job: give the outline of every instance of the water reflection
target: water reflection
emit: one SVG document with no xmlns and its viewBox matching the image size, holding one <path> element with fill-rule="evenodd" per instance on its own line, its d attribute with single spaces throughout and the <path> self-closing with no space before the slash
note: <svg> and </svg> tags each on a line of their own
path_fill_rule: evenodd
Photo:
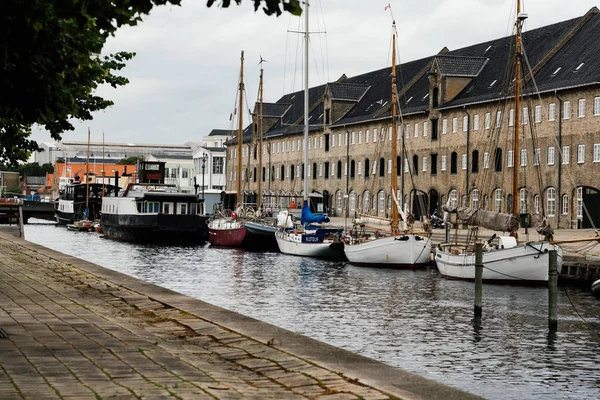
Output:
<svg viewBox="0 0 600 400">
<path fill-rule="evenodd" d="M 600 357 L 597 351 L 600 340 L 599 332 L 576 316 L 565 292 L 559 293 L 559 330 L 549 333 L 547 326 L 547 290 L 543 288 L 527 288 L 485 285 L 483 291 L 483 317 L 473 319 L 473 283 L 441 279 L 435 268 L 417 271 L 397 271 L 355 267 L 344 263 L 316 260 L 267 252 L 258 253 L 204 246 L 169 247 L 141 246 L 105 240 L 94 234 L 71 232 L 49 225 L 26 225 L 26 239 L 217 305 L 309 336 L 489 398 L 515 399 L 544 397 L 550 399 L 600 398 Z M 581 314 L 592 323 L 599 323 L 600 305 L 585 289 L 569 288 L 568 295 Z"/>
</svg>

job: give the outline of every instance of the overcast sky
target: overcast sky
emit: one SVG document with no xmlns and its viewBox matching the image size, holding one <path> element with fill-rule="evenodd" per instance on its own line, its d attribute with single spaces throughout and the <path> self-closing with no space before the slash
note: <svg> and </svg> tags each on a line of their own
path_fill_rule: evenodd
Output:
<svg viewBox="0 0 600 400">
<path fill-rule="evenodd" d="M 106 142 L 124 142 L 182 144 L 189 141 L 199 141 L 213 129 L 232 129 L 232 122 L 228 119 L 234 107 L 240 64 L 240 51 L 245 51 L 245 68 L 246 98 L 251 109 L 257 98 L 260 56 L 264 57 L 264 102 L 276 102 L 283 94 L 302 89 L 302 36 L 288 31 L 303 31 L 303 18 L 286 15 L 268 17 L 260 10 L 254 14 L 252 0 L 243 0 L 240 6 L 233 5 L 226 9 L 216 7 L 206 8 L 206 0 L 182 0 L 182 7 L 157 7 L 139 26 L 123 28 L 107 42 L 106 52 L 131 51 L 138 53 L 120 73 L 131 80 L 127 86 L 116 89 L 104 87 L 97 90 L 100 96 L 114 101 L 115 105 L 95 115 L 92 121 L 74 122 L 75 130 L 63 134 L 63 140 L 87 141 L 87 127 L 91 128 L 92 141 L 100 142 L 104 131 Z M 310 10 L 310 32 L 319 32 L 310 36 L 310 85 L 314 86 L 338 79 L 343 74 L 352 76 L 390 66 L 391 15 L 383 9 L 389 2 L 398 27 L 400 61 L 406 62 L 435 54 L 445 46 L 452 50 L 511 34 L 516 0 L 312 0 Z M 530 15 L 524 29 L 528 30 L 583 15 L 596 4 L 593 0 L 526 0 L 523 9 Z M 51 143 L 49 133 L 34 129 L 33 139 Z M 245 126 L 248 120 L 248 113 L 244 113 Z"/>
</svg>

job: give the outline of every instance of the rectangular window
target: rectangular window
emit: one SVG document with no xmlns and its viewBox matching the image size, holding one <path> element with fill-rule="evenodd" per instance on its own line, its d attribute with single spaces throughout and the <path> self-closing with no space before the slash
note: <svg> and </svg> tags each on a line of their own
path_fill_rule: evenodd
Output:
<svg viewBox="0 0 600 400">
<path fill-rule="evenodd" d="M 500 128 L 502 124 L 502 112 L 501 110 L 497 110 L 496 117 L 495 127 L 498 128 Z"/>
<path fill-rule="evenodd" d="M 487 112 L 489 113 L 485 113 L 484 120 L 484 129 L 490 129 L 491 125 L 491 113 Z"/>
<path fill-rule="evenodd" d="M 409 168 L 408 159 L 406 158 L 404 158 L 404 173 L 408 173 L 409 172 Z M 376 170 L 376 168 L 374 168 L 373 174 L 375 174 Z M 374 163 L 374 167 L 376 167 L 376 163 Z"/>
<path fill-rule="evenodd" d="M 479 130 L 479 115 L 477 114 L 475 114 L 473 118 L 473 130 L 475 131 Z"/>
<path fill-rule="evenodd" d="M 552 145 L 551 147 L 548 147 L 547 160 L 548 165 L 554 165 L 555 163 L 555 149 Z"/>
<path fill-rule="evenodd" d="M 436 175 L 437 173 L 437 153 L 431 153 L 431 166 L 430 171 L 431 169 L 431 175 Z"/>
<path fill-rule="evenodd" d="M 212 168 L 213 174 L 223 174 L 224 172 L 224 157 L 213 157 L 212 162 Z"/>
<path fill-rule="evenodd" d="M 467 154 L 462 154 L 462 170 L 467 170 Z"/>
<path fill-rule="evenodd" d="M 423 137 L 427 137 L 428 135 L 428 122 L 426 121 L 424 122 L 423 123 Z"/>
<path fill-rule="evenodd" d="M 556 117 L 555 115 L 556 113 L 556 104 L 554 103 L 550 103 L 548 107 L 548 121 L 555 121 Z"/>
<path fill-rule="evenodd" d="M 427 171 L 427 157 L 423 157 L 422 160 L 422 171 L 425 172 Z"/>
<path fill-rule="evenodd" d="M 410 126 L 411 125 L 407 124 L 405 126 L 405 137 L 408 139 L 410 136 Z"/>
<path fill-rule="evenodd" d="M 365 143 L 369 143 L 370 139 L 370 131 L 367 129 L 365 133 Z"/>
<path fill-rule="evenodd" d="M 540 105 L 536 105 L 535 108 L 535 114 L 534 119 L 535 117 L 535 123 L 541 123 L 542 114 L 541 116 L 542 106 Z"/>
<path fill-rule="evenodd" d="M 488 169 L 489 167 L 489 154 L 490 153 L 486 152 L 484 154 L 483 165 L 484 163 L 484 169 Z"/>
<path fill-rule="evenodd" d="M 388 160 L 388 173 L 391 173 L 392 171 L 392 160 L 390 160 L 392 159 Z"/>
<path fill-rule="evenodd" d="M 447 132 L 447 119 L 443 119 L 442 124 L 442 134 L 446 134 Z"/>
<path fill-rule="evenodd" d="M 568 120 L 566 119 L 570 119 L 571 109 L 570 105 L 570 101 L 565 101 L 563 105 L 563 119 Z"/>
<path fill-rule="evenodd" d="M 528 107 L 523 107 L 522 112 L 522 125 L 527 125 L 529 120 Z"/>
<path fill-rule="evenodd" d="M 351 134 L 351 144 L 354 145 L 355 143 L 355 134 L 354 130 Z"/>
<path fill-rule="evenodd" d="M 458 130 L 458 121 L 457 117 L 453 117 L 452 122 L 452 133 L 456 133 Z"/>
<path fill-rule="evenodd" d="M 419 135 L 419 123 L 415 123 L 414 126 L 414 137 L 418 137 Z"/>
<path fill-rule="evenodd" d="M 432 124 L 431 123 L 432 131 L 432 141 L 437 141 L 438 139 L 438 121 L 437 119 L 433 119 L 431 120 Z"/>
<path fill-rule="evenodd" d="M 520 166 L 527 166 L 527 149 L 521 149 Z"/>
<path fill-rule="evenodd" d="M 322 176 L 323 174 L 323 164 L 321 164 L 323 163 L 319 164 L 319 176 Z M 359 168 L 359 172 L 360 174 L 360 170 Z M 360 166 L 360 161 L 359 164 Z"/>
<path fill-rule="evenodd" d="M 581 118 L 585 117 L 585 106 L 586 100 L 584 99 L 579 99 L 578 102 L 578 117 Z"/>
<path fill-rule="evenodd" d="M 441 158 L 441 171 L 446 171 L 446 165 L 447 161 L 445 160 L 447 160 L 445 155 L 442 155 Z"/>
<path fill-rule="evenodd" d="M 567 215 L 568 213 L 568 197 L 567 195 L 563 195 L 562 200 L 562 213 L 563 215 Z"/>
<path fill-rule="evenodd" d="M 391 125 L 388 129 L 388 140 L 390 140 L 391 142 L 392 138 L 392 128 Z"/>
<path fill-rule="evenodd" d="M 510 127 L 514 126 L 514 120 L 515 116 L 514 109 L 510 109 L 509 112 L 509 125 Z"/>
<path fill-rule="evenodd" d="M 594 144 L 593 151 L 593 162 L 600 162 L 600 144 Z"/>
<path fill-rule="evenodd" d="M 466 116 L 463 116 L 463 122 L 462 124 L 463 132 L 467 132 L 468 130 L 468 116 L 464 115 Z"/>
<path fill-rule="evenodd" d="M 533 165 L 535 166 L 539 166 L 540 164 L 541 156 L 541 152 L 540 148 L 535 148 L 534 151 L 534 158 Z"/>
<path fill-rule="evenodd" d="M 507 167 L 514 167 L 514 152 L 513 150 L 509 150 L 507 153 Z"/>
<path fill-rule="evenodd" d="M 360 161 L 358 161 L 357 166 L 357 171 L 358 169 L 357 174 L 360 175 L 361 175 L 362 169 L 362 162 Z"/>
<path fill-rule="evenodd" d="M 600 97 L 595 97 L 594 100 L 594 111 L 593 109 L 594 116 L 600 116 Z"/>
<path fill-rule="evenodd" d="M 584 163 L 585 161 L 585 145 L 578 145 L 577 158 L 577 163 Z"/>
<path fill-rule="evenodd" d="M 358 144 L 362 144 L 363 135 L 362 131 L 359 131 L 358 134 Z"/>
<path fill-rule="evenodd" d="M 570 160 L 570 147 L 568 146 L 563 146 L 562 151 L 562 164 L 569 164 Z"/>
</svg>

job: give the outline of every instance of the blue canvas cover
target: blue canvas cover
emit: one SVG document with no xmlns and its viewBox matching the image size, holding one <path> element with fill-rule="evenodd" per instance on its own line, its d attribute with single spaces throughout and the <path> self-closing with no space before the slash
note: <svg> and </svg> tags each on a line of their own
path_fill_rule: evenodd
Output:
<svg viewBox="0 0 600 400">
<path fill-rule="evenodd" d="M 307 200 L 304 200 L 302 208 L 301 223 L 304 225 L 312 223 L 319 223 L 330 222 L 330 218 L 325 215 L 316 215 L 311 212 Z"/>
</svg>

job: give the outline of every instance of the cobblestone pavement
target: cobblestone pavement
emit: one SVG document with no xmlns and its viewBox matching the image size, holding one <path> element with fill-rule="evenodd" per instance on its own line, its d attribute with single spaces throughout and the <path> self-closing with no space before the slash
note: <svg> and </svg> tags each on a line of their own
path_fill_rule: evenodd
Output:
<svg viewBox="0 0 600 400">
<path fill-rule="evenodd" d="M 48 255 L 16 240 L 7 240 L 0 234 L 0 326 L 8 336 L 0 339 L 0 399 L 127 399 L 131 398 L 226 399 L 321 399 L 326 400 L 361 399 L 389 399 L 395 396 L 276 348 L 276 343 L 264 343 L 157 300 L 152 297 Z M 407 392 L 406 398 L 437 397 L 417 395 Z"/>
</svg>

